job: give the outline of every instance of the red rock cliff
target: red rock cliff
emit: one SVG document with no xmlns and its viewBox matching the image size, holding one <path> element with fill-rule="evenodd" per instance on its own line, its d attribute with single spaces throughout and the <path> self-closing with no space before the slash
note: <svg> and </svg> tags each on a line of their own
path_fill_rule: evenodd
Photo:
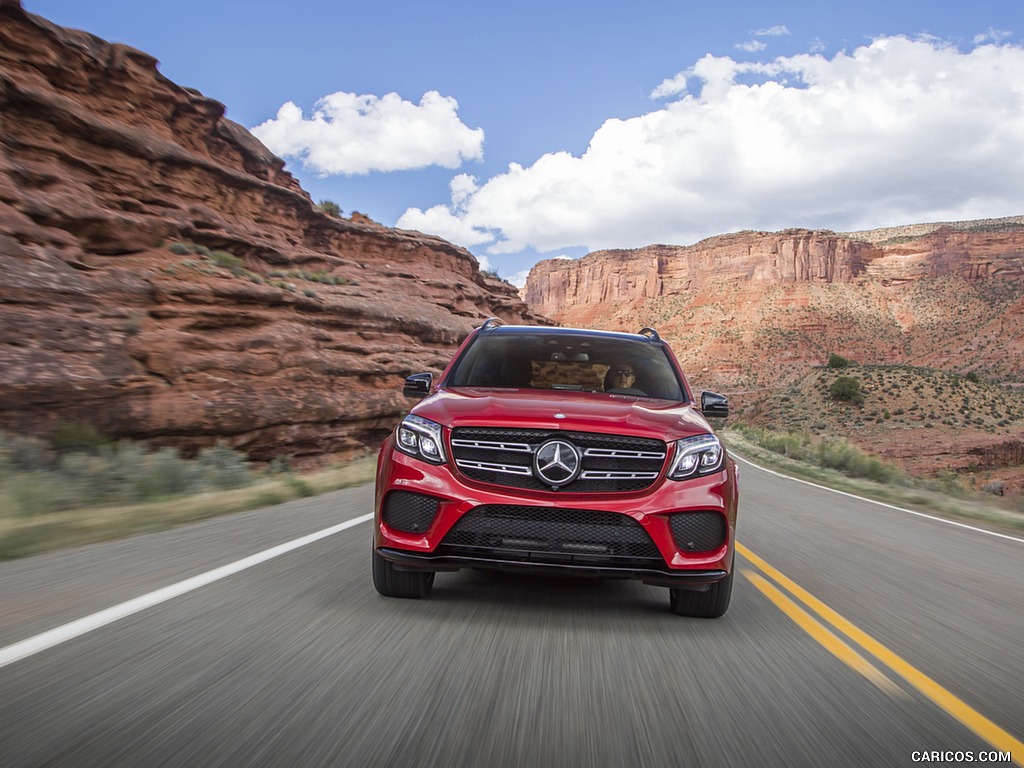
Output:
<svg viewBox="0 0 1024 768">
<path fill-rule="evenodd" d="M 597 251 L 577 261 L 561 259 L 541 262 L 530 273 L 525 292 L 526 302 L 540 311 L 561 312 L 566 307 L 664 296 L 699 290 L 714 282 L 735 281 L 774 284 L 793 282 L 848 282 L 865 271 L 866 264 L 879 255 L 879 251 L 868 243 L 852 241 L 835 235 L 804 230 L 789 230 L 777 233 L 741 233 L 710 238 L 690 247 L 654 245 L 638 249 Z"/>
<path fill-rule="evenodd" d="M 864 362 L 906 363 L 964 371 L 977 370 L 994 379 L 1019 381 L 1024 375 L 1024 216 L 1007 219 L 937 225 L 921 225 L 845 235 L 821 231 L 744 232 L 711 238 L 689 247 L 658 245 L 632 250 L 597 251 L 577 260 L 547 260 L 534 266 L 523 293 L 532 309 L 568 325 L 588 325 L 634 331 L 644 324 L 656 327 L 674 343 L 685 365 L 707 383 L 726 388 L 772 385 L 789 380 L 837 352 Z"/>
<path fill-rule="evenodd" d="M 408 405 L 398 392 L 402 376 L 417 370 L 439 370 L 471 327 L 492 314 L 511 321 L 544 321 L 531 313 L 510 284 L 482 275 L 472 254 L 438 238 L 385 228 L 365 218 L 339 219 L 322 214 L 278 159 L 242 127 L 225 118 L 223 105 L 162 77 L 152 56 L 27 14 L 16 0 L 0 0 L 0 428 L 45 435 L 60 422 L 89 422 L 106 434 L 195 449 L 222 440 L 263 460 L 279 455 L 313 456 L 373 446 Z"/>
</svg>

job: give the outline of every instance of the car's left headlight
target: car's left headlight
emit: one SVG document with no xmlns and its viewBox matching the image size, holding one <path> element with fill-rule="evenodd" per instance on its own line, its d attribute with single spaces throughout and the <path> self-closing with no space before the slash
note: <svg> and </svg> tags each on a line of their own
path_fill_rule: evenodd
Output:
<svg viewBox="0 0 1024 768">
<path fill-rule="evenodd" d="M 434 464 L 443 464 L 446 460 L 442 440 L 442 428 L 439 424 L 415 415 L 407 415 L 396 429 L 396 445 L 399 450 L 407 454 Z"/>
<path fill-rule="evenodd" d="M 724 450 L 718 438 L 711 434 L 704 434 L 682 439 L 677 441 L 675 455 L 668 477 L 678 480 L 691 478 L 719 471 L 724 464 Z"/>
</svg>

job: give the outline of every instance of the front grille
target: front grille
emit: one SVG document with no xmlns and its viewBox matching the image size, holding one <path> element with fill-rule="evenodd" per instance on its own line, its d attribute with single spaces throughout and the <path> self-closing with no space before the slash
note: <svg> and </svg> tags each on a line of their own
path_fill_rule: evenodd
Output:
<svg viewBox="0 0 1024 768">
<path fill-rule="evenodd" d="M 666 444 L 661 440 L 605 434 L 543 430 L 462 427 L 452 430 L 451 441 L 453 459 L 460 472 L 472 480 L 528 490 L 551 490 L 550 486 L 535 477 L 533 470 L 534 454 L 543 443 L 555 436 L 574 444 L 581 453 L 582 463 L 579 477 L 562 488 L 574 492 L 635 492 L 649 488 L 661 473 L 666 454 Z"/>
<path fill-rule="evenodd" d="M 669 521 L 672 534 L 677 547 L 682 551 L 691 552 L 699 552 L 715 550 L 722 546 L 726 540 L 726 522 L 724 516 L 718 512 L 708 511 L 673 513 Z"/>
<path fill-rule="evenodd" d="M 394 529 L 405 532 L 421 533 L 427 530 L 432 522 L 439 508 L 439 502 L 437 498 L 417 493 L 402 491 L 393 491 L 386 497 L 382 514 L 382 519 L 385 524 Z"/>
<path fill-rule="evenodd" d="M 482 505 L 473 509 L 456 522 L 437 549 L 438 554 L 453 556 L 471 556 L 510 561 L 605 566 L 664 568 L 665 563 L 653 542 L 642 526 L 630 517 L 618 513 L 588 510 L 504 505 Z"/>
</svg>

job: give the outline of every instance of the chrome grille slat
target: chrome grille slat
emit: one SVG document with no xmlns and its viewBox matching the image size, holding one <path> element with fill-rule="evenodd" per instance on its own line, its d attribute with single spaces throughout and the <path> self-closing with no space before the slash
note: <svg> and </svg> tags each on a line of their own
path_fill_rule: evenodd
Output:
<svg viewBox="0 0 1024 768">
<path fill-rule="evenodd" d="M 530 467 L 463 460 L 456 460 L 456 465 L 463 469 L 474 469 L 516 475 L 531 475 L 532 471 Z"/>
<path fill-rule="evenodd" d="M 610 471 L 585 471 L 580 474 L 580 479 L 599 480 L 637 479 L 653 480 L 658 476 L 658 472 L 628 472 L 622 471 L 618 472 Z"/>
<path fill-rule="evenodd" d="M 534 449 L 531 445 L 523 443 L 511 443 L 491 441 L 471 440 L 460 440 L 452 439 L 452 447 L 476 448 L 484 450 L 504 450 L 520 452 L 528 452 L 532 453 Z"/>
<path fill-rule="evenodd" d="M 469 479 L 501 486 L 549 492 L 552 488 L 533 475 L 534 452 L 549 439 L 557 437 L 572 443 L 580 452 L 582 464 L 580 477 L 559 490 L 577 493 L 624 493 L 642 491 L 655 482 L 663 470 L 667 452 L 666 444 L 661 440 L 620 435 L 569 431 L 516 428 L 456 427 L 451 434 L 452 455 L 457 469 Z"/>
<path fill-rule="evenodd" d="M 611 449 L 592 449 L 584 450 L 584 456 L 591 457 L 600 457 L 628 459 L 664 460 L 666 453 L 662 452 L 627 451 Z"/>
</svg>

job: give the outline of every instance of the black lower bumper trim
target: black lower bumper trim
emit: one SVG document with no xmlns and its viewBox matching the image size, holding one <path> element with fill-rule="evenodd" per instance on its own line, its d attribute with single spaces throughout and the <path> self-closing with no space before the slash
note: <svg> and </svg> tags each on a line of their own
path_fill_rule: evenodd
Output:
<svg viewBox="0 0 1024 768">
<path fill-rule="evenodd" d="M 474 568 L 513 571 L 523 573 L 583 576 L 639 580 L 648 585 L 675 588 L 684 588 L 712 584 L 726 577 L 728 572 L 721 569 L 693 571 L 664 571 L 641 568 L 598 566 L 581 564 L 551 563 L 463 556 L 439 556 L 389 548 L 378 548 L 378 552 L 382 557 L 395 565 L 398 570 L 417 571 L 456 571 L 463 568 Z"/>
</svg>

